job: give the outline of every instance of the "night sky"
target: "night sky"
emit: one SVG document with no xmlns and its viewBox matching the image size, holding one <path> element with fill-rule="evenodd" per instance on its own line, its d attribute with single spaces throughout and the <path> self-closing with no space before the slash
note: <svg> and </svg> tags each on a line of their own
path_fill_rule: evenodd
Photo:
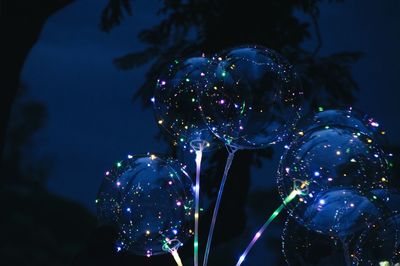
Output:
<svg viewBox="0 0 400 266">
<path fill-rule="evenodd" d="M 46 105 L 49 116 L 46 126 L 35 135 L 35 149 L 25 155 L 27 159 L 49 154 L 54 160 L 48 184 L 49 189 L 55 193 L 82 204 L 94 211 L 94 200 L 105 170 L 117 160 L 124 158 L 127 153 L 145 153 L 149 151 L 163 152 L 165 148 L 153 138 L 158 131 L 151 109 L 143 110 L 139 101 L 132 103 L 132 95 L 142 83 L 146 67 L 127 71 L 119 71 L 112 63 L 113 59 L 129 52 L 141 50 L 145 46 L 138 41 L 137 33 L 157 23 L 159 19 L 156 14 L 160 2 L 155 0 L 133 1 L 133 17 L 126 17 L 122 24 L 108 33 L 101 32 L 99 28 L 100 14 L 107 1 L 103 0 L 80 0 L 60 11 L 49 19 L 37 43 L 33 48 L 27 60 L 23 71 L 22 80 L 29 90 L 28 99 L 41 101 Z M 325 3 L 321 5 L 320 25 L 323 41 L 321 55 L 344 51 L 361 51 L 365 55 L 353 68 L 354 77 L 360 87 L 356 107 L 367 112 L 380 121 L 388 133 L 389 139 L 392 143 L 399 144 L 400 127 L 397 116 L 400 112 L 399 100 L 400 46 L 400 2 L 396 0 L 378 1 L 353 0 L 342 4 Z M 269 186 L 274 183 L 274 172 L 278 163 L 276 157 L 273 161 L 265 162 L 263 169 L 255 170 L 252 176 L 253 186 Z M 304 43 L 304 47 L 311 49 L 316 45 L 313 39 Z M 261 223 L 261 219 L 252 219 L 249 227 L 254 228 Z M 300 13 L 299 18 L 305 19 Z"/>
</svg>

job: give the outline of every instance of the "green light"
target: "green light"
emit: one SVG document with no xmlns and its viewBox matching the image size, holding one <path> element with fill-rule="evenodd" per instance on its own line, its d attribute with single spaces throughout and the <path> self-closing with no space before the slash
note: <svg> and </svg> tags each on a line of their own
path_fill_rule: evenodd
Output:
<svg viewBox="0 0 400 266">
<path fill-rule="evenodd" d="M 180 62 L 178 60 L 174 60 L 175 64 L 178 64 Z"/>
<path fill-rule="evenodd" d="M 119 161 L 117 164 L 117 167 L 121 167 L 122 165 L 121 161 L 120 163 Z"/>
<path fill-rule="evenodd" d="M 318 111 L 321 112 L 325 111 L 324 110 L 324 108 L 322 107 L 318 107 Z"/>
<path fill-rule="evenodd" d="M 184 139 L 182 138 L 179 139 L 181 140 L 179 141 L 184 142 Z"/>
<path fill-rule="evenodd" d="M 222 73 L 223 78 L 224 77 L 226 76 L 226 72 L 224 70 Z"/>
<path fill-rule="evenodd" d="M 242 115 L 245 109 L 245 105 L 246 105 L 244 101 L 242 107 L 240 114 Z"/>
<path fill-rule="evenodd" d="M 202 208 L 200 208 L 201 213 L 203 211 L 205 210 Z"/>
</svg>

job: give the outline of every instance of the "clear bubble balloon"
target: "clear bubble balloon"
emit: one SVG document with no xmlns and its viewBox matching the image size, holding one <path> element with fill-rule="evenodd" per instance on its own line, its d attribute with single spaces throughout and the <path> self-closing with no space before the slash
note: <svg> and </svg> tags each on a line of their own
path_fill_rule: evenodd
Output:
<svg viewBox="0 0 400 266">
<path fill-rule="evenodd" d="M 181 61 L 175 60 L 168 68 L 166 72 L 158 78 L 154 95 L 151 99 L 153 103 L 156 119 L 159 126 L 166 130 L 169 134 L 173 136 L 175 145 L 179 145 L 184 148 L 189 148 L 194 145 L 195 147 L 204 141 L 207 148 L 216 148 L 216 143 L 213 135 L 209 130 L 202 117 L 199 109 L 198 96 L 198 92 L 204 89 L 210 82 L 210 77 L 214 71 L 212 61 L 204 57 L 194 57 Z"/>
<path fill-rule="evenodd" d="M 234 147 L 247 149 L 258 148 L 273 144 L 284 139 L 293 128 L 300 115 L 303 99 L 303 91 L 300 84 L 299 78 L 294 69 L 282 56 L 272 50 L 259 46 L 244 46 L 228 50 L 216 56 L 215 60 L 218 64 L 212 86 L 207 86 L 200 95 L 200 103 L 205 121 L 213 133 L 227 144 Z"/>
<path fill-rule="evenodd" d="M 183 166 L 177 162 L 161 158 L 152 154 L 142 156 L 128 156 L 128 159 L 118 162 L 111 171 L 107 171 L 97 199 L 98 217 L 101 223 L 107 223 L 116 227 L 119 233 L 119 237 L 116 250 L 125 250 L 134 254 L 150 256 L 169 252 L 176 249 L 192 236 L 193 204 L 194 194 L 192 181 L 186 173 Z"/>
<path fill-rule="evenodd" d="M 290 218 L 286 221 L 282 236 L 282 251 L 287 265 L 292 266 L 327 266 L 346 265 L 346 262 L 351 258 L 346 258 L 346 253 L 343 248 L 341 241 L 333 237 L 318 233 L 314 231 L 310 230 L 296 222 L 296 221 Z"/>
<path fill-rule="evenodd" d="M 395 215 L 385 219 L 381 219 L 376 223 L 370 229 L 365 231 L 360 237 L 353 255 L 353 265 L 374 266 L 400 266 L 400 215 Z"/>
<path fill-rule="evenodd" d="M 368 136 L 376 141 L 381 140 L 379 141 L 384 142 L 384 138 L 386 134 L 386 132 L 377 120 L 367 114 L 361 112 L 353 108 L 339 109 L 330 109 L 326 110 L 322 107 L 318 107 L 319 111 L 314 116 L 305 118 L 304 121 L 299 122 L 298 128 L 305 132 L 326 128 L 332 127 L 336 127 L 347 128 L 358 131 L 363 134 Z"/>
<path fill-rule="evenodd" d="M 371 138 L 357 131 L 348 128 L 330 127 L 319 130 L 308 132 L 296 139 L 290 146 L 281 159 L 278 172 L 278 184 L 280 195 L 284 199 L 295 190 L 299 191 L 298 197 L 287 205 L 290 214 L 298 221 L 310 229 L 322 233 L 336 236 L 343 239 L 349 235 L 361 230 L 373 222 L 380 214 L 379 209 L 374 205 L 371 190 L 385 188 L 389 180 L 387 173 L 388 166 L 383 151 L 377 146 Z"/>
</svg>

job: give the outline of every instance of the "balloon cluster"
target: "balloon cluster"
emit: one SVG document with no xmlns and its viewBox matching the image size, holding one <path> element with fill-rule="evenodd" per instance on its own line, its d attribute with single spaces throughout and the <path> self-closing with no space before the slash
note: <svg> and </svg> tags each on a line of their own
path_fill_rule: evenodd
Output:
<svg viewBox="0 0 400 266">
<path fill-rule="evenodd" d="M 171 253 L 178 265 L 183 265 L 176 250 L 193 236 L 194 256 L 194 266 L 198 265 L 198 243 L 200 183 L 202 152 L 225 146 L 229 152 L 213 214 L 202 266 L 207 265 L 214 228 L 225 182 L 236 151 L 244 149 L 260 149 L 279 143 L 290 143 L 281 158 L 277 174 L 278 188 L 283 202 L 256 234 L 235 265 L 241 265 L 253 246 L 271 222 L 285 207 L 293 219 L 287 225 L 283 237 L 284 254 L 288 263 L 294 265 L 309 265 L 306 257 L 288 255 L 310 248 L 323 238 L 329 247 L 336 246 L 333 239 L 343 244 L 345 263 L 357 265 L 391 265 L 400 261 L 399 221 L 400 196 L 390 185 L 389 157 L 382 149 L 381 144 L 384 133 L 376 120 L 349 109 L 324 111 L 320 106 L 319 112 L 311 116 L 306 116 L 306 103 L 299 76 L 285 58 L 274 51 L 260 46 L 243 46 L 230 49 L 209 57 L 201 56 L 171 62 L 157 80 L 154 95 L 151 99 L 157 124 L 170 135 L 173 145 L 196 154 L 196 180 L 189 178 L 186 167 L 174 160 L 164 158 L 153 154 L 128 156 L 126 160 L 120 161 L 106 173 L 97 198 L 98 215 L 100 222 L 117 227 L 119 235 L 116 249 L 147 256 Z M 361 236 L 351 251 L 348 244 L 355 235 Z M 292 229 L 302 231 L 297 237 L 291 233 Z"/>
<path fill-rule="evenodd" d="M 299 126 L 298 136 L 290 145 L 281 158 L 278 173 L 278 187 L 282 199 L 286 199 L 292 191 L 299 191 L 296 198 L 286 204 L 289 213 L 294 220 L 305 228 L 301 230 L 304 235 L 300 238 L 292 234 L 296 227 L 289 222 L 283 238 L 284 254 L 289 265 L 308 265 L 314 260 L 313 265 L 324 265 L 324 257 L 318 261 L 305 253 L 301 255 L 293 249 L 304 250 L 317 244 L 322 235 L 330 236 L 331 246 L 336 240 L 343 253 L 341 259 L 345 265 L 394 265 L 400 262 L 400 226 L 398 218 L 400 207 L 397 189 L 390 185 L 390 154 L 384 153 L 381 146 L 382 136 L 386 132 L 381 130 L 378 122 L 371 118 L 348 109 L 349 110 L 329 110 L 319 112 L 306 122 L 303 126 Z M 305 191 L 297 188 L 303 183 L 307 184 Z M 322 242 L 329 242 L 326 237 Z M 353 239 L 359 239 L 355 244 Z"/>
</svg>

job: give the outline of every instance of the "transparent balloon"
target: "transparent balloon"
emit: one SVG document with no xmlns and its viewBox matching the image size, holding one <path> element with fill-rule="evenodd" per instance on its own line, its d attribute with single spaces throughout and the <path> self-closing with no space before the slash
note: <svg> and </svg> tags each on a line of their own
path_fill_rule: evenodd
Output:
<svg viewBox="0 0 400 266">
<path fill-rule="evenodd" d="M 315 113 L 315 115 L 311 117 L 306 117 L 304 120 L 300 120 L 298 127 L 299 131 L 303 132 L 307 132 L 320 129 L 332 127 L 336 127 L 347 128 L 358 131 L 363 134 L 368 136 L 376 141 L 380 141 L 380 144 L 386 142 L 385 138 L 386 132 L 382 127 L 380 123 L 374 118 L 366 114 L 351 107 L 343 109 L 330 109 L 326 110 L 322 107 L 319 107 L 319 112 Z"/>
<path fill-rule="evenodd" d="M 221 53 L 213 59 L 218 63 L 212 84 L 201 91 L 199 98 L 204 119 L 211 130 L 216 136 L 224 141 L 227 145 L 243 149 L 261 148 L 275 143 L 285 139 L 293 128 L 302 111 L 303 97 L 303 91 L 300 84 L 299 78 L 294 69 L 282 56 L 272 50 L 259 46 L 244 46 L 231 49 Z"/>
<path fill-rule="evenodd" d="M 353 255 L 353 265 L 374 266 L 400 266 L 400 215 L 395 215 L 385 219 L 381 219 L 376 223 L 370 229 L 365 231 L 360 237 Z"/>
<path fill-rule="evenodd" d="M 210 84 L 210 78 L 213 74 L 214 69 L 212 61 L 204 57 L 195 57 L 180 61 L 177 60 L 168 66 L 167 71 L 158 78 L 153 98 L 151 98 L 154 108 L 156 119 L 159 126 L 166 130 L 169 134 L 173 136 L 175 145 L 179 145 L 184 148 L 196 147 L 204 142 L 204 148 L 216 148 L 216 143 L 213 135 L 209 130 L 202 117 L 199 108 L 198 97 L 198 93 Z"/>
<path fill-rule="evenodd" d="M 298 197 L 287 205 L 290 214 L 298 221 L 310 229 L 322 233 L 336 236 L 342 239 L 363 229 L 375 221 L 380 214 L 380 210 L 373 203 L 374 199 L 371 193 L 373 189 L 386 188 L 389 180 L 387 172 L 388 164 L 383 152 L 370 137 L 349 128 L 330 127 L 309 132 L 296 139 L 290 146 L 281 159 L 278 172 L 278 184 L 280 195 L 284 200 L 292 192 L 298 190 Z"/>
<path fill-rule="evenodd" d="M 107 171 L 97 198 L 98 217 L 101 223 L 107 223 L 116 227 L 119 234 L 117 245 L 117 250 L 124 250 L 135 254 L 148 256 L 161 254 L 177 250 L 182 244 L 192 236 L 193 206 L 194 197 L 193 184 L 182 165 L 174 161 L 164 159 L 152 154 L 141 156 L 128 156 L 128 159 L 118 162 L 111 170 Z"/>
<path fill-rule="evenodd" d="M 327 266 L 346 265 L 346 263 L 351 258 L 345 258 L 348 256 L 342 246 L 341 241 L 333 237 L 318 233 L 314 231 L 310 230 L 296 222 L 295 220 L 288 218 L 285 224 L 282 236 L 282 252 L 288 266 Z"/>
</svg>

